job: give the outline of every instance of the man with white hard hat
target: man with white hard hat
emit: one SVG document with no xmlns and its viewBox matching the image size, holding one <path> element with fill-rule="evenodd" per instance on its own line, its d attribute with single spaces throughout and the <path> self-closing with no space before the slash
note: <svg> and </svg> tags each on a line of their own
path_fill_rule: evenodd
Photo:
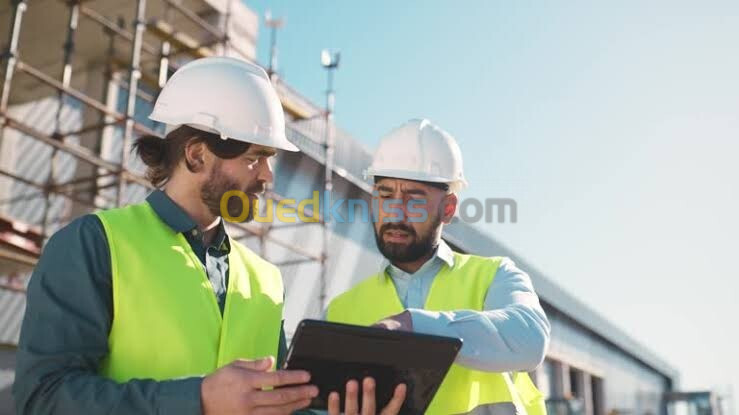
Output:
<svg viewBox="0 0 739 415">
<path fill-rule="evenodd" d="M 18 414 L 64 413 L 69 414 L 287 414 L 306 406 L 319 390 L 309 383 L 310 375 L 303 371 L 275 371 L 275 358 L 285 351 L 282 327 L 283 285 L 279 270 L 225 233 L 221 203 L 231 217 L 238 217 L 247 208 L 246 220 L 253 218 L 253 210 L 235 196 L 225 201 L 225 192 L 242 191 L 252 203 L 273 179 L 270 160 L 278 150 L 298 151 L 286 138 L 284 116 L 279 99 L 264 71 L 258 66 L 233 58 L 217 57 L 193 61 L 177 71 L 161 91 L 150 118 L 168 125 L 167 137 L 143 136 L 136 141 L 135 150 L 147 166 L 147 177 L 156 188 L 143 203 L 98 212 L 78 218 L 51 236 L 29 282 L 27 307 L 20 338 L 14 392 Z"/>
<path fill-rule="evenodd" d="M 443 226 L 451 222 L 458 204 L 457 193 L 467 185 L 463 172 L 461 151 L 451 135 L 427 120 L 414 119 L 394 130 L 382 139 L 367 172 L 374 180 L 374 195 L 377 199 L 374 228 L 378 249 L 387 260 L 378 271 L 332 301 L 326 311 L 326 318 L 331 321 L 363 325 L 378 325 L 386 328 L 461 338 L 464 343 L 459 357 L 448 373 L 426 413 L 432 414 L 546 414 L 543 399 L 525 372 L 533 370 L 543 361 L 549 340 L 550 325 L 527 274 L 516 267 L 512 260 L 502 257 L 482 257 L 454 252 L 441 238 Z"/>
</svg>

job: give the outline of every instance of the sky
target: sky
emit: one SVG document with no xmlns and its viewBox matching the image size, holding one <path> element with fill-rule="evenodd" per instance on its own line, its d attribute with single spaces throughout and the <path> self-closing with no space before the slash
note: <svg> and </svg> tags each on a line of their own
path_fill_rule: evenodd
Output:
<svg viewBox="0 0 739 415">
<path fill-rule="evenodd" d="M 519 253 L 550 278 L 679 369 L 682 389 L 730 389 L 739 394 L 739 358 L 735 352 L 739 336 L 735 319 L 739 316 L 739 268 L 736 263 L 739 237 L 739 1 L 522 1 L 282 1 L 250 0 L 245 3 L 262 16 L 267 9 L 287 23 L 278 33 L 279 71 L 287 82 L 316 102 L 324 103 L 325 75 L 318 57 L 324 47 L 341 51 L 341 62 L 336 77 L 336 122 L 373 150 L 381 136 L 410 118 L 426 117 L 453 134 L 461 146 L 469 187 L 460 198 L 506 197 L 517 200 L 518 222 L 476 225 Z M 269 33 L 261 25 L 257 59 L 266 64 L 269 59 Z"/>
</svg>

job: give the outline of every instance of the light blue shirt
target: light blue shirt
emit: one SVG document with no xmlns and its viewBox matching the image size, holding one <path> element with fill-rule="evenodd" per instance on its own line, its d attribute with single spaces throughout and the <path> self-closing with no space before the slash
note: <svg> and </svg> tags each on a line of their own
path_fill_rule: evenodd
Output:
<svg viewBox="0 0 739 415">
<path fill-rule="evenodd" d="M 534 290 L 529 276 L 515 266 L 514 262 L 508 258 L 503 259 L 489 288 L 485 298 L 483 311 L 463 310 L 452 310 L 436 312 L 423 310 L 433 280 L 441 269 L 454 264 L 454 253 L 445 242 L 441 241 L 434 255 L 414 273 L 410 274 L 385 261 L 382 267 L 392 279 L 401 302 L 411 314 L 414 332 L 462 338 L 463 346 L 456 363 L 478 370 L 496 372 L 533 371 L 544 358 L 549 341 L 551 327 Z"/>
</svg>

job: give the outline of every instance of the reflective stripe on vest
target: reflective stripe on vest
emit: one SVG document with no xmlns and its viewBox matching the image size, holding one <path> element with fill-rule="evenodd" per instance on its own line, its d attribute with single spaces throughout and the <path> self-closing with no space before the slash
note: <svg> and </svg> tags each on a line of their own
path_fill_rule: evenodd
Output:
<svg viewBox="0 0 739 415">
<path fill-rule="evenodd" d="M 525 414 L 526 410 L 508 374 L 479 371 L 453 364 L 426 413 L 431 414 L 489 413 L 494 414 Z M 432 283 L 424 309 L 434 311 L 461 309 L 483 310 L 484 300 L 502 259 L 498 257 L 488 258 L 454 253 L 454 267 L 443 266 Z M 356 286 L 333 300 L 327 310 L 327 320 L 362 325 L 370 325 L 383 318 L 402 312 L 404 308 L 401 303 L 390 277 L 383 273 L 378 273 L 364 280 Z"/>
<path fill-rule="evenodd" d="M 207 374 L 236 359 L 254 359 L 277 354 L 283 307 L 283 287 L 279 270 L 236 241 L 230 238 L 229 277 L 224 314 L 220 312 L 213 289 L 201 263 L 182 234 L 175 232 L 165 224 L 147 203 L 97 212 L 105 230 L 110 250 L 114 309 L 109 341 L 109 353 L 101 364 L 100 374 L 119 382 L 137 378 L 166 379 Z"/>
<path fill-rule="evenodd" d="M 516 409 L 515 405 L 509 402 L 502 403 L 482 404 L 476 407 L 472 411 L 465 413 L 471 415 L 515 415 L 519 414 Z"/>
</svg>

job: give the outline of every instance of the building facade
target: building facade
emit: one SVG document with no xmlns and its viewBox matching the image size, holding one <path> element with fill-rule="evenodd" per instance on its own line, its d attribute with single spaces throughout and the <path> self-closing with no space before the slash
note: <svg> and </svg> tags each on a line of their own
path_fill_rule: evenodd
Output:
<svg viewBox="0 0 739 415">
<path fill-rule="evenodd" d="M 41 0 L 30 2 L 14 0 L 0 9 L 0 22 L 12 28 L 5 57 L 2 62 L 5 97 L 0 104 L 0 260 L 0 414 L 13 412 L 9 389 L 13 379 L 14 355 L 24 308 L 23 286 L 41 249 L 41 240 L 74 217 L 99 209 L 143 200 L 150 189 L 142 179 L 142 162 L 128 156 L 133 138 L 144 133 L 162 133 L 164 128 L 146 119 L 161 83 L 181 64 L 197 57 L 226 54 L 254 61 L 259 18 L 241 2 L 227 0 L 151 1 L 99 0 L 81 3 Z M 457 250 L 473 254 L 508 256 L 530 274 L 552 324 L 552 341 L 546 362 L 532 375 L 557 414 L 580 410 L 585 414 L 662 414 L 662 393 L 676 389 L 677 371 L 630 337 L 555 284 L 555 276 L 547 276 L 528 264 L 524 258 L 462 220 L 447 227 L 443 237 Z M 360 206 L 344 203 L 337 213 L 346 220 L 312 223 L 255 222 L 231 227 L 230 233 L 281 268 L 286 286 L 286 328 L 289 336 L 302 318 L 320 316 L 325 302 L 380 267 L 381 258 L 376 249 L 372 228 Z M 311 200 L 317 190 L 323 199 L 327 133 L 333 137 L 333 199 L 364 200 L 370 207 L 371 185 L 362 176 L 371 159 L 371 151 L 338 127 L 324 122 L 323 110 L 277 78 L 273 78 L 288 117 L 288 137 L 303 151 L 281 154 L 275 162 L 275 185 L 270 191 L 271 199 Z M 322 245 L 325 230 L 330 234 L 328 246 Z"/>
</svg>

